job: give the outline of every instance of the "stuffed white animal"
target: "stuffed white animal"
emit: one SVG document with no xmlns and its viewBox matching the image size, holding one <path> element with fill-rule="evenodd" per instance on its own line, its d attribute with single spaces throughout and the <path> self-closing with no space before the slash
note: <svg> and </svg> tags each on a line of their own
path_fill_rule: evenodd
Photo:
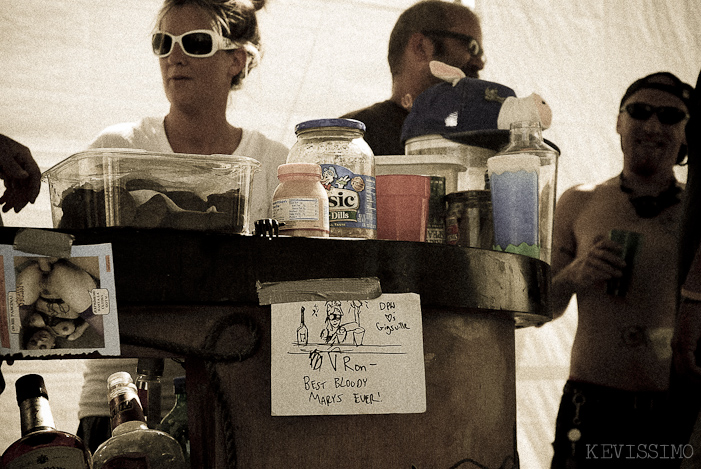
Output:
<svg viewBox="0 0 701 469">
<path fill-rule="evenodd" d="M 552 119 L 552 112 L 548 104 L 540 95 L 534 93 L 529 96 L 522 98 L 507 97 L 502 106 L 498 118 L 498 129 L 510 129 L 511 123 L 516 122 L 540 122 L 542 130 L 550 127 Z"/>
</svg>

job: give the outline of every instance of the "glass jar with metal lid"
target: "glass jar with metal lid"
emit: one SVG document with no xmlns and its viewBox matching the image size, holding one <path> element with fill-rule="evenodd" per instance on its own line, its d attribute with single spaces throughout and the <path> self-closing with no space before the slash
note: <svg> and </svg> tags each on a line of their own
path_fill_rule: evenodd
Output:
<svg viewBox="0 0 701 469">
<path fill-rule="evenodd" d="M 299 123 L 294 130 L 298 139 L 289 152 L 287 163 L 315 163 L 322 167 L 322 185 L 326 188 L 329 199 L 329 214 L 330 236 L 376 239 L 375 161 L 372 151 L 364 138 L 365 126 L 362 122 L 351 119 L 333 119 L 312 120 Z"/>
</svg>

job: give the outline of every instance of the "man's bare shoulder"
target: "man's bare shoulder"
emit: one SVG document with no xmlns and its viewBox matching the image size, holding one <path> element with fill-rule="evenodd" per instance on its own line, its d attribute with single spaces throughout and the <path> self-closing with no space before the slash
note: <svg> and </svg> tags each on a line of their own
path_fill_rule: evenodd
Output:
<svg viewBox="0 0 701 469">
<path fill-rule="evenodd" d="M 578 185 L 571 187 L 564 192 L 558 201 L 558 203 L 572 202 L 576 202 L 591 197 L 598 188 L 598 184 L 578 184 Z"/>
<path fill-rule="evenodd" d="M 604 194 L 613 190 L 618 190 L 618 185 L 615 177 L 603 182 L 595 183 L 578 184 L 566 190 L 560 197 L 557 202 L 556 209 L 562 213 L 570 213 L 573 211 L 578 212 L 590 201 L 597 195 Z"/>
</svg>

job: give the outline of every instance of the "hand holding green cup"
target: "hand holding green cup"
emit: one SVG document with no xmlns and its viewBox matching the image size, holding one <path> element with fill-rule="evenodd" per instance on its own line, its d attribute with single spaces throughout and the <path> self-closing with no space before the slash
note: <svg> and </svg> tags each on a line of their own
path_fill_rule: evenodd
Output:
<svg viewBox="0 0 701 469">
<path fill-rule="evenodd" d="M 607 286 L 606 293 L 614 296 L 625 297 L 630 284 L 636 255 L 642 242 L 643 234 L 626 230 L 612 229 L 609 233 L 609 239 L 622 245 L 622 249 L 621 256 L 627 265 L 623 269 L 621 278 L 613 278 L 607 281 Z"/>
</svg>

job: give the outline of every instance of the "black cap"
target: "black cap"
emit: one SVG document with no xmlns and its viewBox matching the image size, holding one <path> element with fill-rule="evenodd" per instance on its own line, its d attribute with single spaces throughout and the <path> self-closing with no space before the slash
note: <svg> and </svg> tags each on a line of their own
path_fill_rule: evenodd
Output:
<svg viewBox="0 0 701 469">
<path fill-rule="evenodd" d="M 692 111 L 692 101 L 694 90 L 692 86 L 683 82 L 673 74 L 669 72 L 657 72 L 635 81 L 627 90 L 622 99 L 620 104 L 621 108 L 625 102 L 636 92 L 643 89 L 656 89 L 666 92 L 675 96 L 684 102 L 690 114 Z"/>
<path fill-rule="evenodd" d="M 25 400 L 38 397 L 43 397 L 48 399 L 48 395 L 43 378 L 42 376 L 35 374 L 30 374 L 20 377 L 15 384 L 17 401 L 19 405 Z"/>
<path fill-rule="evenodd" d="M 180 377 L 176 377 L 173 379 L 174 387 L 174 393 L 177 394 L 181 394 L 186 393 L 186 377 L 184 376 L 178 376 Z"/>
<path fill-rule="evenodd" d="M 669 72 L 658 72 L 640 79 L 636 81 L 628 88 L 621 101 L 620 106 L 622 108 L 625 102 L 636 92 L 643 89 L 657 89 L 668 93 L 680 99 L 685 105 L 690 116 L 695 116 L 696 110 L 694 105 L 695 93 L 694 88 L 690 85 L 683 82 L 673 74 Z M 688 152 L 688 148 L 686 144 L 682 144 L 677 157 L 676 164 L 682 164 Z"/>
<path fill-rule="evenodd" d="M 159 376 L 163 376 L 164 364 L 164 358 L 139 358 L 137 362 L 137 374 L 151 374 Z"/>
</svg>

